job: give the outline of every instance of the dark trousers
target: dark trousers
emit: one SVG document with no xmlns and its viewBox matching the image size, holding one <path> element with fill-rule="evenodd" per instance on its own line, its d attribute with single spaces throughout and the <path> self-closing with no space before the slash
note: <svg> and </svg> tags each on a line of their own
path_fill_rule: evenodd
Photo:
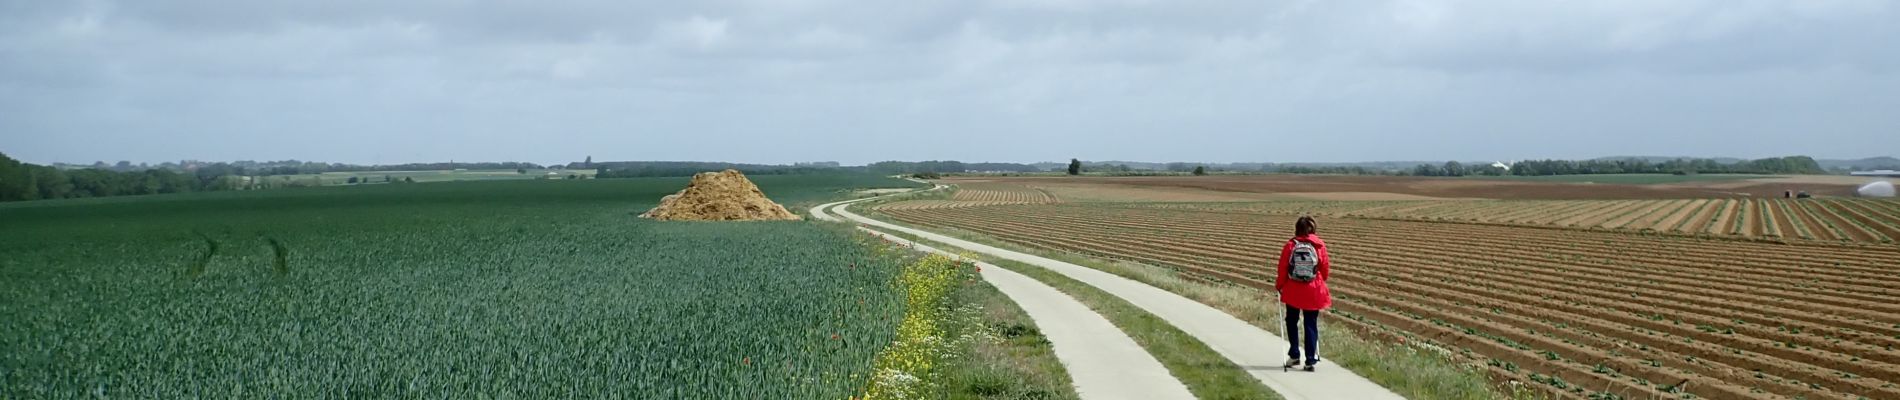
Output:
<svg viewBox="0 0 1900 400">
<path fill-rule="evenodd" d="M 1308 365 L 1315 365 L 1318 361 L 1319 323 L 1318 325 L 1319 310 L 1302 310 L 1286 304 L 1284 313 L 1285 325 L 1284 337 L 1288 340 L 1290 347 L 1288 354 L 1289 359 L 1301 359 L 1303 344 L 1305 357 L 1303 361 Z M 1302 320 L 1305 328 L 1302 330 Z"/>
</svg>

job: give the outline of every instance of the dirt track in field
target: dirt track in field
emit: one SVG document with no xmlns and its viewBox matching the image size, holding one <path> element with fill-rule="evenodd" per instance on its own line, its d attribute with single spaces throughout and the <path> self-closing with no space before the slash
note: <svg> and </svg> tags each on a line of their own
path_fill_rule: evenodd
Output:
<svg viewBox="0 0 1900 400">
<path fill-rule="evenodd" d="M 1424 340 L 1454 349 L 1492 372 L 1580 398 L 1602 391 L 1626 398 L 1677 397 L 1673 390 L 1710 398 L 1900 398 L 1900 351 L 1900 280 L 1900 249 L 1881 247 L 1804 246 L 1551 229 L 1351 218 L 1324 218 L 1319 231 L 1330 241 L 1337 264 L 1333 290 L 1340 297 L 1337 322 L 1376 336 Z M 1028 205 L 929 210 L 889 210 L 889 215 L 906 222 L 978 232 L 1018 244 L 1167 266 L 1208 281 L 1270 287 L 1266 258 L 1291 224 L 1291 216 L 1248 211 L 1133 208 L 1067 205 Z M 1585 213 L 1655 225 L 1660 211 L 1635 209 L 1619 203 Z M 1740 202 L 1693 212 L 1686 202 L 1670 209 L 1730 223 L 1745 210 Z M 1864 214 L 1888 210 L 1868 204 Z M 1777 205 L 1757 203 L 1779 213 Z"/>
</svg>

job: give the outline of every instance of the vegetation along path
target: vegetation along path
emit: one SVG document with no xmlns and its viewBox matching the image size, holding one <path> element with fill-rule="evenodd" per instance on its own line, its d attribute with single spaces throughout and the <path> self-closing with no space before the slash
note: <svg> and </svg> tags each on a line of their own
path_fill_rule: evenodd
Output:
<svg viewBox="0 0 1900 400">
<path fill-rule="evenodd" d="M 863 217 L 841 207 L 830 210 L 844 218 L 873 227 L 901 232 L 971 251 L 1042 267 L 1099 288 L 1158 316 L 1198 339 L 1231 361 L 1246 368 L 1248 373 L 1288 399 L 1398 399 L 1402 397 L 1368 380 L 1342 368 L 1323 368 L 1313 373 L 1287 373 L 1278 367 L 1288 349 L 1283 339 L 1222 311 L 1168 291 L 1102 271 L 1056 260 L 994 247 Z M 832 204 L 814 209 L 814 215 Z M 1078 386 L 1082 379 L 1077 377 Z"/>
<path fill-rule="evenodd" d="M 1077 394 L 1081 399 L 1188 399 L 1193 397 L 1185 385 L 1169 373 L 1165 367 L 1131 338 L 1108 320 L 1079 301 L 1030 277 L 987 263 L 977 262 L 982 277 L 1017 304 L 1034 320 L 1051 343 L 1057 357 L 1069 372 Z M 951 252 L 932 248 L 874 230 L 860 227 L 866 231 L 918 250 L 957 256 Z M 867 199 L 822 204 L 811 209 L 811 215 L 818 220 L 839 221 L 823 210 L 838 205 Z"/>
</svg>

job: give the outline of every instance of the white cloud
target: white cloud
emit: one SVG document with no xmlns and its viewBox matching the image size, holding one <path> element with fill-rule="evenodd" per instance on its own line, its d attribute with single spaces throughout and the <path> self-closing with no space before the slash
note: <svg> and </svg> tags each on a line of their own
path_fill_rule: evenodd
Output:
<svg viewBox="0 0 1900 400">
<path fill-rule="evenodd" d="M 663 41 L 676 45 L 681 45 L 702 51 L 711 49 L 721 44 L 727 40 L 729 21 L 725 19 L 714 19 L 696 15 L 687 19 L 661 24 L 656 30 L 656 36 Z"/>
<path fill-rule="evenodd" d="M 1851 157 L 1868 148 L 1900 148 L 1900 123 L 1885 111 L 1900 107 L 1900 53 L 1889 50 L 1900 33 L 1900 9 L 1885 1 L 1734 0 L 1553 2 L 1392 0 L 1359 2 L 1155 1 L 917 2 L 774 1 L 634 2 L 584 0 L 470 5 L 455 1 L 224 2 L 194 0 L 55 2 L 0 0 L 0 139 L 9 153 L 41 161 L 289 158 L 334 160 L 519 159 L 553 161 L 588 152 L 601 159 L 866 160 L 927 157 L 1010 160 L 1085 158 L 1287 160 L 1273 148 L 1294 132 L 1377 146 L 1317 146 L 1301 156 L 1311 160 L 1576 157 L 1661 151 L 1635 145 L 1647 140 L 1705 145 L 1665 153 L 1758 156 L 1795 152 Z M 724 135 L 739 143 L 772 143 L 708 150 L 682 144 L 709 135 Z M 551 132 L 571 138 L 529 146 L 507 145 L 512 137 Z M 92 143 L 133 143 L 157 136 L 179 145 L 99 147 Z M 1814 138 L 1790 145 L 1778 139 L 1792 130 Z M 788 146 L 792 143 L 859 142 L 864 146 Z"/>
</svg>

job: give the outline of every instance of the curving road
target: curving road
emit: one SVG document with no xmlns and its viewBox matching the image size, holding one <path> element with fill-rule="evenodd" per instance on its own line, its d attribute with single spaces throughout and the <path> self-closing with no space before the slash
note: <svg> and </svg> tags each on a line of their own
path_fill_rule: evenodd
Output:
<svg viewBox="0 0 1900 400">
<path fill-rule="evenodd" d="M 1034 279 L 995 265 L 978 261 L 980 276 L 1016 303 L 1032 318 L 1049 341 L 1057 358 L 1067 369 L 1079 397 L 1086 400 L 1111 399 L 1192 399 L 1192 393 L 1158 361 L 1112 323 L 1077 300 Z M 859 229 L 920 250 L 962 258 L 956 254 L 915 243 L 905 239 L 860 226 Z M 824 210 L 839 205 L 868 200 L 869 198 L 818 205 L 809 211 L 815 219 L 830 221 L 841 221 Z M 940 190 L 945 186 L 939 185 L 931 190 Z"/>
<path fill-rule="evenodd" d="M 841 207 L 834 210 L 842 218 L 861 224 L 859 228 L 876 233 L 872 228 L 901 232 L 969 251 L 980 253 L 1042 267 L 1096 287 L 1125 300 L 1159 317 L 1201 341 L 1224 357 L 1246 369 L 1248 373 L 1289 400 L 1320 399 L 1363 399 L 1367 400 L 1404 399 L 1397 394 L 1343 368 L 1322 368 L 1315 373 L 1283 372 L 1279 366 L 1287 350 L 1287 343 L 1280 337 L 1212 307 L 1153 286 L 1098 270 L 1060 261 L 981 244 L 859 216 Z M 813 208 L 814 215 L 821 215 L 822 209 L 851 202 L 838 202 Z M 1031 314 L 1041 325 L 1042 316 Z M 820 219 L 836 220 L 828 214 Z M 1278 307 L 1274 303 L 1262 307 Z M 932 190 L 945 188 L 940 184 Z M 985 265 L 985 273 L 992 267 Z"/>
</svg>

